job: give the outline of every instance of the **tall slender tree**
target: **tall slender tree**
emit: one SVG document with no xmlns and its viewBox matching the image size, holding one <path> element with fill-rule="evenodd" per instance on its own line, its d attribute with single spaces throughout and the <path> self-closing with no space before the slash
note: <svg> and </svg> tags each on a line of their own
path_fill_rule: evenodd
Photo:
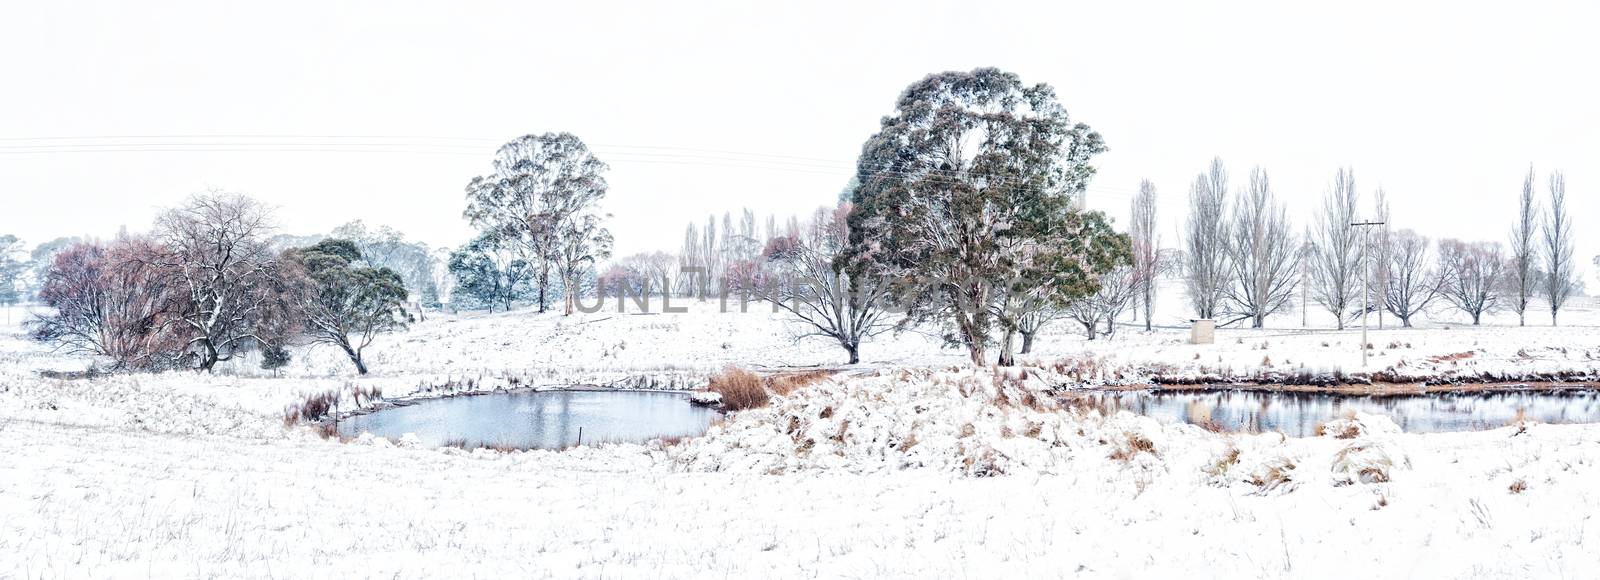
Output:
<svg viewBox="0 0 1600 580">
<path fill-rule="evenodd" d="M 1145 330 L 1149 332 L 1152 328 L 1153 304 L 1158 276 L 1160 272 L 1160 240 L 1157 227 L 1157 189 L 1149 180 L 1142 180 L 1139 192 L 1132 201 L 1131 216 L 1131 238 L 1138 298 L 1143 309 Z"/>
<path fill-rule="evenodd" d="M 1553 326 L 1557 324 L 1557 316 L 1578 284 L 1574 270 L 1573 258 L 1574 250 L 1571 229 L 1571 220 L 1566 207 L 1566 185 L 1564 176 L 1559 170 L 1551 174 L 1549 182 L 1550 206 L 1542 226 L 1543 242 L 1542 253 L 1545 279 L 1543 284 L 1544 296 L 1548 302 Z"/>
<path fill-rule="evenodd" d="M 1214 158 L 1207 172 L 1198 175 L 1190 189 L 1190 206 L 1184 243 L 1186 252 L 1185 282 L 1189 301 L 1195 317 L 1203 319 L 1215 319 L 1220 316 L 1228 277 L 1228 242 L 1229 228 L 1225 208 L 1228 185 L 1227 173 L 1221 158 Z"/>
<path fill-rule="evenodd" d="M 1538 225 L 1533 167 L 1529 171 L 1524 180 L 1519 200 L 1516 221 L 1511 232 L 1510 246 L 1511 260 L 1509 275 L 1512 288 L 1511 307 L 1518 313 L 1519 325 L 1526 326 L 1526 313 L 1539 282 L 1536 272 L 1536 262 L 1539 256 L 1536 240 Z"/>
<path fill-rule="evenodd" d="M 1359 237 L 1351 225 L 1355 219 L 1358 197 L 1352 170 L 1341 167 L 1327 193 L 1313 235 L 1311 259 L 1311 293 L 1314 300 L 1336 318 L 1337 328 L 1343 330 L 1358 297 L 1361 273 Z"/>
<path fill-rule="evenodd" d="M 1368 302 L 1376 311 L 1379 329 L 1385 328 L 1384 316 L 1390 275 L 1391 256 L 1394 250 L 1390 221 L 1390 206 L 1384 189 L 1380 187 L 1375 192 L 1373 221 L 1380 223 L 1367 235 L 1367 259 L 1371 274 L 1371 283 L 1369 290 L 1373 295 L 1368 297 Z"/>
</svg>

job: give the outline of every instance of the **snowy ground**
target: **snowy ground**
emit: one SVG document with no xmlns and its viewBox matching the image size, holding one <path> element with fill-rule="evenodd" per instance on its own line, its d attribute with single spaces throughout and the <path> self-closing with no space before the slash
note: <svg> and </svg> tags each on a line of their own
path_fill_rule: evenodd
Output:
<svg viewBox="0 0 1600 580">
<path fill-rule="evenodd" d="M 392 398 L 429 386 L 472 379 L 475 385 L 603 383 L 650 375 L 662 386 L 690 384 L 730 363 L 754 368 L 838 364 L 842 351 L 822 341 L 793 342 L 780 316 L 717 312 L 713 303 L 684 314 L 513 314 L 436 316 L 373 346 L 370 377 L 356 378 L 336 351 L 301 351 L 281 379 L 240 360 L 213 375 L 175 373 L 60 380 L 41 377 L 38 370 L 82 371 L 91 361 L 49 352 L 21 337 L 15 324 L 0 330 L 0 578 L 115 577 L 992 577 L 1029 575 L 1099 577 L 1600 577 L 1600 436 L 1600 426 L 1515 425 L 1477 433 L 1402 435 L 1381 417 L 1330 428 L 1353 438 L 1218 434 L 1143 418 L 1064 408 L 1043 391 L 1065 380 L 1138 381 L 1152 376 L 1249 375 L 1269 367 L 1355 373 L 1401 367 L 1432 375 L 1594 373 L 1600 362 L 1600 316 L 1584 303 L 1565 316 L 1563 329 L 1510 327 L 1503 315 L 1477 330 L 1445 318 L 1422 329 L 1372 331 L 1373 361 L 1360 367 L 1359 332 L 1223 329 L 1215 346 L 1186 345 L 1178 311 L 1156 317 L 1167 328 L 1086 343 L 1063 321 L 1027 360 L 1034 370 L 1003 373 L 963 366 L 964 354 L 912 333 L 867 344 L 863 365 L 763 409 L 735 415 L 703 437 L 665 448 L 659 444 L 504 454 L 403 447 L 380 441 L 341 443 L 281 424 L 280 411 L 302 394 L 353 385 L 379 386 Z"/>
</svg>

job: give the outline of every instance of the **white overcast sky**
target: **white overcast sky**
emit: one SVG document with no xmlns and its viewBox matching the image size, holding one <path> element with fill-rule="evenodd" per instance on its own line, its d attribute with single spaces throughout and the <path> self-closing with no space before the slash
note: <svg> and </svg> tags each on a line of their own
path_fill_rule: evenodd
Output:
<svg viewBox="0 0 1600 580">
<path fill-rule="evenodd" d="M 1161 191 L 1167 241 L 1174 242 L 1188 184 L 1213 156 L 1222 156 L 1239 184 L 1252 165 L 1263 165 L 1300 223 L 1313 211 L 1337 166 L 1352 165 L 1363 196 L 1382 185 L 1392 200 L 1395 223 L 1430 235 L 1505 240 L 1519 185 L 1531 162 L 1543 183 L 1552 168 L 1566 171 L 1585 272 L 1600 243 L 1587 218 L 1600 212 L 1600 36 L 1595 2 L 1329 2 L 1315 8 L 1300 2 L 722 2 L 13 2 L 0 20 L 0 227 L 33 243 L 62 235 L 110 236 L 121 226 L 144 231 L 157 210 L 211 187 L 244 192 L 276 205 L 284 232 L 318 233 L 354 218 L 393 226 L 431 245 L 457 245 L 471 234 L 461 217 L 465 182 L 487 169 L 496 144 L 521 134 L 568 130 L 586 140 L 612 166 L 608 204 L 619 253 L 677 248 L 686 221 L 743 207 L 786 216 L 832 202 L 851 172 L 855 154 L 906 85 L 931 72 L 995 66 L 1053 86 L 1072 115 L 1103 133 L 1111 150 L 1099 158 L 1089 204 L 1123 220 L 1129 195 L 1147 177 Z"/>
</svg>

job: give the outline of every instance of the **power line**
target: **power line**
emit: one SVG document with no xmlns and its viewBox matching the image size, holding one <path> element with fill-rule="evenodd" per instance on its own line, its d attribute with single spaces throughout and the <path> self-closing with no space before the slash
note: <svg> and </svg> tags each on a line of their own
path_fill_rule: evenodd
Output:
<svg viewBox="0 0 1600 580">
<path fill-rule="evenodd" d="M 0 155 L 122 153 L 332 153 L 434 155 L 475 156 L 486 155 L 487 145 L 500 142 L 496 139 L 448 136 L 256 134 L 236 134 L 7 137 L 0 140 Z M 611 161 L 626 164 L 647 164 L 719 167 L 845 176 L 859 172 L 859 163 L 838 159 L 674 146 L 595 144 L 593 149 Z M 915 171 L 875 171 L 874 175 L 924 177 L 943 175 L 952 178 L 967 175 L 962 171 L 929 168 Z M 1136 194 L 1106 186 L 1085 187 L 1086 192 L 1127 199 Z M 988 181 L 1022 186 L 1038 183 L 1035 179 L 1025 180 L 1007 176 L 987 176 Z"/>
</svg>

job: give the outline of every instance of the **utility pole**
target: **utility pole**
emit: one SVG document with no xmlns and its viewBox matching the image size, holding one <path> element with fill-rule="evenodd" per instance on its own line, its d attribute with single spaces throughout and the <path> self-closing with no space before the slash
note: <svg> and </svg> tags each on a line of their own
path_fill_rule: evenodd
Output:
<svg viewBox="0 0 1600 580">
<path fill-rule="evenodd" d="M 1370 284 L 1370 268 L 1367 263 L 1368 240 L 1366 227 L 1383 225 L 1387 222 L 1379 222 L 1358 222 L 1350 223 L 1351 227 L 1362 227 L 1361 261 L 1363 269 L 1363 281 L 1364 285 L 1362 319 L 1362 333 L 1359 348 L 1361 352 L 1363 370 L 1368 365 L 1367 315 L 1370 308 L 1371 289 Z"/>
</svg>

